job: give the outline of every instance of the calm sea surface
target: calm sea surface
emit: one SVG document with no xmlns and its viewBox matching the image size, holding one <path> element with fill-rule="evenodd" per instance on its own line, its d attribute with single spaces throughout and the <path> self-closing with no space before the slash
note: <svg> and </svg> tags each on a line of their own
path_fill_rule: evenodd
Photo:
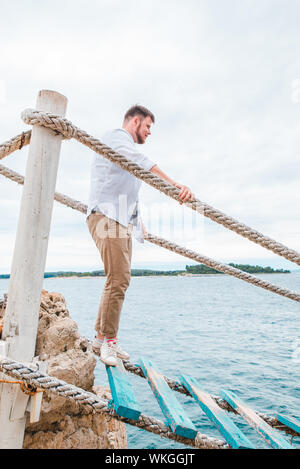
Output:
<svg viewBox="0 0 300 469">
<path fill-rule="evenodd" d="M 223 388 L 234 391 L 253 408 L 271 415 L 279 412 L 300 418 L 300 390 L 299 383 L 300 361 L 300 304 L 224 275 L 210 275 L 195 277 L 146 277 L 132 278 L 123 309 L 119 336 L 123 346 L 131 355 L 131 361 L 136 364 L 140 356 L 146 356 L 154 360 L 162 373 L 176 380 L 180 372 L 196 377 L 202 389 L 217 396 Z M 104 278 L 66 278 L 62 279 L 44 279 L 45 290 L 59 292 L 64 295 L 71 316 L 78 324 L 81 334 L 91 339 L 94 335 L 93 328 Z M 181 445 L 127 425 L 128 448 L 183 448 Z M 144 413 L 165 420 L 146 380 L 134 375 L 130 376 Z M 220 436 L 197 405 L 192 399 L 176 393 L 177 397 L 200 432 L 213 436 Z M 260 275 L 265 279 L 293 290 L 300 291 L 300 273 Z M 265 447 L 263 440 L 239 417 L 229 414 L 257 447 Z M 108 384 L 104 365 L 98 362 L 95 372 L 95 384 Z M 7 291 L 8 280 L 0 280 L 0 296 Z M 294 440 L 295 447 L 300 447 L 300 437 Z"/>
</svg>

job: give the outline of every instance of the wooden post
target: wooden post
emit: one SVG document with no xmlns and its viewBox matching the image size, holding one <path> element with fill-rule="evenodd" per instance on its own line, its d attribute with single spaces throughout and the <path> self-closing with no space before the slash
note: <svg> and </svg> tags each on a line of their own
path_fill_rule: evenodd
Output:
<svg viewBox="0 0 300 469">
<path fill-rule="evenodd" d="M 34 356 L 41 296 L 53 205 L 57 173 L 62 137 L 49 129 L 37 126 L 33 126 L 32 132 L 18 224 L 8 292 L 8 298 L 3 329 L 2 338 L 7 344 L 7 354 L 10 358 L 24 362 L 31 362 Z M 15 402 L 18 386 L 14 385 L 4 384 L 0 393 L 0 449 L 5 448 L 15 449 L 22 448 L 26 421 L 25 414 L 20 418 L 13 420 L 11 410 Z M 53 91 L 41 90 L 38 95 L 36 109 L 43 111 L 65 116 L 67 101 L 66 97 Z"/>
</svg>

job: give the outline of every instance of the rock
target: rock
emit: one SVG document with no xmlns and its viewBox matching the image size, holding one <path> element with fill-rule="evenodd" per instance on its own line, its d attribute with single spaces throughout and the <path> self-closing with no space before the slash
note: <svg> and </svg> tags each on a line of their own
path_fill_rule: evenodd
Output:
<svg viewBox="0 0 300 469">
<path fill-rule="evenodd" d="M 42 408 L 39 422 L 32 424 L 27 420 L 23 448 L 34 449 L 108 449 L 127 448 L 127 440 L 125 424 L 114 419 L 108 415 L 90 413 L 87 408 L 82 407 L 72 401 L 45 391 L 43 395 Z M 96 358 L 88 341 L 80 336 L 77 325 L 70 317 L 64 298 L 60 293 L 49 293 L 44 289 L 42 295 L 36 346 L 36 353 L 42 360 L 46 360 L 48 365 L 47 374 L 58 378 L 110 400 L 110 390 L 102 386 L 94 386 L 94 370 L 96 363 Z"/>
<path fill-rule="evenodd" d="M 50 422 L 49 418 L 46 423 L 43 416 L 39 423 L 26 427 L 26 430 L 23 448 L 32 449 L 116 449 L 118 448 L 123 449 L 127 448 L 127 440 L 125 426 L 124 424 L 108 416 L 103 416 L 99 414 L 89 414 L 85 415 L 79 412 L 75 414 L 73 409 L 65 409 L 67 412 L 63 416 L 59 413 L 54 415 Z M 103 397 L 109 395 L 109 390 L 101 386 L 96 386 L 93 390 L 96 394 Z"/>
</svg>

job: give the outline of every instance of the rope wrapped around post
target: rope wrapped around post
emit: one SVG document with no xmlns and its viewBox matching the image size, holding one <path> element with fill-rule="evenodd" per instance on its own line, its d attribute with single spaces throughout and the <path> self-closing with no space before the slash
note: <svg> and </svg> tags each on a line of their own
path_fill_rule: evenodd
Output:
<svg viewBox="0 0 300 469">
<path fill-rule="evenodd" d="M 87 133 L 74 125 L 66 119 L 55 115 L 30 109 L 26 109 L 21 116 L 26 124 L 44 126 L 62 134 L 67 139 L 74 138 L 94 151 L 113 162 L 143 181 L 174 199 L 180 201 L 178 197 L 179 189 L 175 187 L 129 160 Z M 194 210 L 240 235 L 285 258 L 290 261 L 300 265 L 300 254 L 296 251 L 268 237 L 220 211 L 205 203 L 197 199 L 193 201 L 187 201 L 182 203 Z"/>
<path fill-rule="evenodd" d="M 138 427 L 149 432 L 154 433 L 177 442 L 200 449 L 229 449 L 230 447 L 225 441 L 210 437 L 198 432 L 195 440 L 179 436 L 173 432 L 161 421 L 153 417 L 141 414 L 137 421 L 119 416 L 109 404 L 109 401 L 92 393 L 58 379 L 42 373 L 37 369 L 30 368 L 23 364 L 7 358 L 0 357 L 0 370 L 4 373 L 22 380 L 31 385 L 74 401 L 80 405 L 87 407 L 92 413 L 103 413 L 108 415 L 115 419 Z"/>
<path fill-rule="evenodd" d="M 253 275 L 217 261 L 191 250 L 187 249 L 172 242 L 148 233 L 145 239 L 150 242 L 159 246 L 206 265 L 224 273 L 235 277 L 247 282 L 255 286 L 260 287 L 284 297 L 288 298 L 294 301 L 300 302 L 300 295 L 293 291 L 279 286 Z M 55 192 L 54 199 L 60 203 L 80 212 L 86 214 L 87 210 L 87 206 L 81 202 L 73 199 L 61 193 Z M 24 177 L 18 173 L 0 164 L 0 174 L 20 184 L 24 184 Z"/>
</svg>

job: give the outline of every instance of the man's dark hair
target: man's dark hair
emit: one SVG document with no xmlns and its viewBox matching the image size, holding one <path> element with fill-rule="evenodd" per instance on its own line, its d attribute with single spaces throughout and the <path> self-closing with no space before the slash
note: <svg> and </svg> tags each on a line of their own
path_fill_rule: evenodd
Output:
<svg viewBox="0 0 300 469">
<path fill-rule="evenodd" d="M 139 116 L 143 118 L 150 117 L 153 123 L 155 122 L 155 118 L 152 112 L 145 107 L 140 105 L 134 105 L 127 111 L 124 117 L 124 120 L 137 116 Z"/>
</svg>

